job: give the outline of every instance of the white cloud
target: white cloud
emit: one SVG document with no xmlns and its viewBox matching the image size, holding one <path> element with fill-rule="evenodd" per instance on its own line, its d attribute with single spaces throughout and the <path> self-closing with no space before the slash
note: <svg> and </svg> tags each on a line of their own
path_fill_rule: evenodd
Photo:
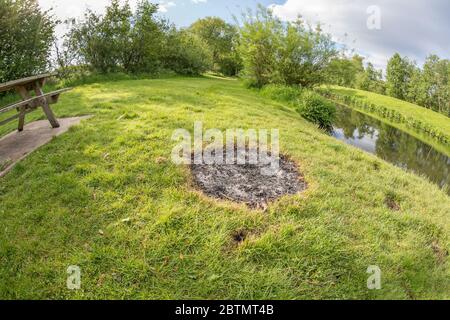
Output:
<svg viewBox="0 0 450 320">
<path fill-rule="evenodd" d="M 159 12 L 164 13 L 168 12 L 169 8 L 177 6 L 175 5 L 177 4 L 172 1 L 168 2 L 160 2 L 159 5 Z"/>
<path fill-rule="evenodd" d="M 110 4 L 111 0 L 79 0 L 75 1 L 71 0 L 38 0 L 40 7 L 45 10 L 51 10 L 52 14 L 58 19 L 62 21 L 69 19 L 75 18 L 77 20 L 82 19 L 87 9 L 89 9 L 97 13 L 104 13 L 106 7 Z M 55 31 L 57 37 L 61 39 L 65 33 L 66 34 L 69 29 L 67 25 L 62 24 L 58 25 Z M 138 2 L 138 0 L 129 0 L 129 3 L 132 9 L 135 9 Z"/>
<path fill-rule="evenodd" d="M 322 22 L 324 30 L 332 34 L 335 40 L 348 46 L 356 49 L 367 56 L 368 60 L 372 62 L 378 67 L 385 67 L 386 61 L 396 51 L 422 62 L 428 54 L 435 53 L 447 58 L 450 51 L 450 43 L 448 39 L 450 32 L 450 20 L 448 16 L 450 9 L 450 1 L 446 0 L 413 1 L 405 0 L 324 0 L 287 0 L 283 5 L 270 5 L 276 15 L 285 20 L 294 20 L 299 13 L 306 20 L 312 23 Z M 379 6 L 381 10 L 381 30 L 368 30 L 367 25 L 368 14 L 366 9 L 373 5 Z"/>
<path fill-rule="evenodd" d="M 110 0 L 79 0 L 75 1 L 71 0 L 38 0 L 41 7 L 46 10 L 53 8 L 52 12 L 60 19 L 74 18 L 82 17 L 86 9 L 90 9 L 95 12 L 99 13 L 103 13 L 106 7 L 110 2 Z M 132 8 L 135 8 L 138 0 L 130 0 L 129 2 Z"/>
<path fill-rule="evenodd" d="M 42 9 L 47 10 L 51 9 L 52 14 L 59 20 L 63 21 L 70 18 L 81 19 L 88 8 L 89 9 L 100 14 L 105 12 L 106 7 L 110 4 L 111 0 L 80 0 L 76 1 L 70 0 L 38 0 L 39 3 Z M 177 6 L 174 1 L 159 1 L 159 12 L 164 13 L 168 12 L 169 8 Z M 57 37 L 61 37 L 68 31 L 68 27 L 64 25 L 59 25 L 56 30 Z M 129 0 L 128 2 L 133 10 L 135 9 L 139 0 Z M 123 4 L 125 0 L 120 0 Z"/>
<path fill-rule="evenodd" d="M 194 3 L 194 4 L 207 3 L 208 0 L 192 0 L 190 1 Z"/>
<path fill-rule="evenodd" d="M 54 15 L 58 18 L 62 20 L 69 18 L 79 18 L 83 16 L 87 8 L 95 12 L 99 13 L 103 13 L 106 7 L 110 4 L 111 0 L 79 0 L 75 1 L 71 0 L 38 0 L 40 5 L 43 9 L 47 10 L 51 8 Z M 159 2 L 159 12 L 165 13 L 172 7 L 176 7 L 176 3 L 173 1 L 151 1 L 154 2 Z M 132 9 L 135 9 L 139 0 L 129 0 L 129 3 Z M 120 1 L 124 4 L 124 0 Z"/>
</svg>

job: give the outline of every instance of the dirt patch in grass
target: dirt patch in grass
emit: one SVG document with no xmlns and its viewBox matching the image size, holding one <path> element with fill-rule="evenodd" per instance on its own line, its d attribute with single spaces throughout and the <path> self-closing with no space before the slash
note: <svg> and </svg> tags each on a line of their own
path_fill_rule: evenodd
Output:
<svg viewBox="0 0 450 320">
<path fill-rule="evenodd" d="M 399 205 L 395 200 L 388 198 L 387 198 L 385 202 L 387 207 L 393 211 L 398 211 L 400 210 L 400 206 Z"/>
<path fill-rule="evenodd" d="M 395 194 L 391 193 L 388 193 L 386 196 L 385 200 L 385 204 L 390 210 L 395 211 L 400 211 L 401 208 L 398 202 L 398 198 Z"/>
<path fill-rule="evenodd" d="M 246 204 L 251 208 L 258 209 L 266 209 L 269 203 L 286 195 L 294 195 L 306 189 L 307 185 L 298 169 L 296 164 L 284 156 L 280 156 L 280 161 L 279 168 L 274 175 L 267 175 L 263 174 L 263 168 L 267 168 L 267 165 L 260 164 L 230 165 L 224 164 L 202 165 L 192 165 L 191 168 L 195 184 L 207 195 L 216 198 Z"/>
<path fill-rule="evenodd" d="M 433 251 L 435 255 L 437 260 L 440 264 L 444 264 L 449 254 L 449 252 L 441 247 L 438 241 L 433 241 L 431 245 Z"/>
<path fill-rule="evenodd" d="M 238 230 L 240 231 L 235 231 L 232 235 L 232 239 L 234 244 L 238 245 L 246 240 L 246 239 L 248 235 L 248 231 L 246 230 Z"/>
</svg>

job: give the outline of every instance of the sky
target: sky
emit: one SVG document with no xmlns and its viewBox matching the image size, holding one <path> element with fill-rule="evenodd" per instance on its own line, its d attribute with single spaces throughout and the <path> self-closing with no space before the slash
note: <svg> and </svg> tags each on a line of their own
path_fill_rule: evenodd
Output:
<svg viewBox="0 0 450 320">
<path fill-rule="evenodd" d="M 335 41 L 364 56 L 378 68 L 384 69 L 390 56 L 397 52 L 414 60 L 420 65 L 429 54 L 436 54 L 443 58 L 450 58 L 450 0 L 330 0 L 191 0 L 153 0 L 160 4 L 160 15 L 167 18 L 172 22 L 181 27 L 188 26 L 197 19 L 208 16 L 218 16 L 230 22 L 234 21 L 232 16 L 238 16 L 247 8 L 255 8 L 258 3 L 271 8 L 278 17 L 286 21 L 296 19 L 300 14 L 304 20 L 314 24 L 320 22 L 324 30 L 330 33 Z M 109 0 L 38 0 L 42 8 L 46 9 L 53 8 L 53 13 L 59 18 L 63 20 L 70 17 L 81 17 L 86 8 L 102 13 Z M 133 8 L 138 0 L 129 0 Z M 59 29 L 58 34 L 63 33 L 63 29 Z"/>
</svg>

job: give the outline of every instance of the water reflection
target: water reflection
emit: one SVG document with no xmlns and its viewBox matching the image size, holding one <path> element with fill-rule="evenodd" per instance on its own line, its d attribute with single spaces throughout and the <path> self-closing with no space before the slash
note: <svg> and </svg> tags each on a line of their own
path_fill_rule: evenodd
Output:
<svg viewBox="0 0 450 320">
<path fill-rule="evenodd" d="M 426 175 L 432 181 L 442 187 L 446 185 L 450 185 L 450 158 L 412 136 L 402 131 L 371 117 L 349 108 L 341 106 L 337 106 L 338 111 L 334 125 L 333 136 L 338 139 L 375 155 L 404 169 L 411 170 L 417 173 Z"/>
</svg>

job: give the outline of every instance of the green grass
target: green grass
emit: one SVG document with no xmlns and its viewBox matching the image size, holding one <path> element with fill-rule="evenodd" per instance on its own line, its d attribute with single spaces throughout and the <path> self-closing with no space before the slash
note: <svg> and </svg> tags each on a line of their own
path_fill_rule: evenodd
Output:
<svg viewBox="0 0 450 320">
<path fill-rule="evenodd" d="M 244 88 L 240 82 L 208 78 L 173 78 L 169 79 L 117 81 L 83 85 L 64 95 L 54 109 L 58 116 L 95 115 L 30 155 L 0 181 L 0 298 L 75 299 L 125 298 L 136 299 L 390 299 L 450 299 L 449 270 L 450 198 L 434 184 L 333 139 L 304 120 L 294 111 Z M 270 206 L 268 212 L 252 211 L 243 206 L 208 199 L 192 189 L 189 170 L 160 159 L 169 159 L 175 142 L 171 141 L 172 131 L 178 128 L 192 129 L 195 120 L 203 121 L 206 128 L 280 128 L 281 150 L 297 161 L 309 184 L 309 189 L 301 195 L 286 197 Z M 81 266 L 83 287 L 78 292 L 66 289 L 67 269 L 71 265 Z M 366 286 L 368 265 L 378 265 L 382 271 L 382 291 L 369 291 Z M 233 242 L 233 234 L 242 229 L 248 233 L 247 239 L 239 245 Z M 399 211 L 391 210 L 387 205 L 393 201 L 400 207 Z"/>
<path fill-rule="evenodd" d="M 354 105 L 349 105 L 350 107 L 355 108 L 362 112 L 375 117 L 410 134 L 431 145 L 440 151 L 450 156 L 450 118 L 444 115 L 423 107 L 401 100 L 387 96 L 361 90 L 345 88 L 337 86 L 327 86 L 326 88 L 336 95 L 344 97 L 347 96 L 372 104 L 379 108 L 382 107 L 401 115 L 406 121 L 397 121 L 385 116 L 380 116 L 380 114 Z M 447 136 L 447 143 L 442 143 L 434 134 L 434 132 Z M 415 127 L 413 123 L 418 123 L 421 128 Z M 432 128 L 432 132 L 425 132 Z"/>
</svg>

